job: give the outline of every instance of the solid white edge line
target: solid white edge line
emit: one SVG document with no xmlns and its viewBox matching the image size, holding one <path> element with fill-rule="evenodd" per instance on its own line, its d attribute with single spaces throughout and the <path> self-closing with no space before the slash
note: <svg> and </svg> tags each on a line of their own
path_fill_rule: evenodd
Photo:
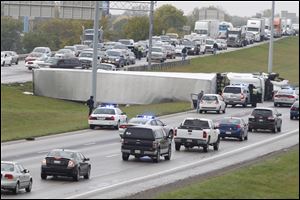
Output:
<svg viewBox="0 0 300 200">
<path fill-rule="evenodd" d="M 157 176 L 160 176 L 164 174 L 167 174 L 185 169 L 194 165 L 198 165 L 205 162 L 211 161 L 220 157 L 227 156 L 231 154 L 233 154 L 239 151 L 244 151 L 248 149 L 268 143 L 282 138 L 297 132 L 299 132 L 299 128 L 295 130 L 291 131 L 275 137 L 259 142 L 237 149 L 221 154 L 210 157 L 193 163 L 191 163 L 181 166 L 171 169 L 166 170 L 158 173 L 132 179 L 132 180 L 122 182 L 108 186 L 107 186 L 93 190 L 80 194 L 64 198 L 65 199 L 72 199 L 81 197 L 82 198 L 87 195 L 89 195 L 98 192 L 127 184 L 128 184 L 146 179 L 153 178 Z"/>
</svg>

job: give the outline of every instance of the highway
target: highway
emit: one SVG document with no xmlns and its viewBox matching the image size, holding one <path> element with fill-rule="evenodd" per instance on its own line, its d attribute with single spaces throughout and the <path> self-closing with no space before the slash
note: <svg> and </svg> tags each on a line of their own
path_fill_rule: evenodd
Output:
<svg viewBox="0 0 300 200">
<path fill-rule="evenodd" d="M 25 141 L 25 140 L 3 143 L 1 143 L 1 160 L 13 160 L 22 163 L 31 173 L 33 177 L 33 188 L 31 193 L 26 193 L 23 191 L 17 196 L 7 192 L 1 193 L 1 198 L 5 199 L 60 198 L 119 198 L 139 192 L 148 189 L 196 175 L 205 173 L 228 166 L 259 157 L 274 151 L 292 146 L 299 143 L 299 120 L 289 120 L 289 107 L 278 108 L 279 112 L 283 114 L 282 119 L 283 119 L 282 132 L 276 134 L 266 131 L 249 133 L 248 140 L 243 142 L 233 139 L 221 140 L 219 151 L 215 151 L 210 147 L 208 153 L 204 153 L 202 149 L 195 148 L 190 150 L 185 150 L 183 146 L 180 152 L 175 152 L 174 141 L 172 148 L 172 157 L 170 161 L 163 160 L 159 163 L 153 163 L 151 159 L 146 157 L 138 160 L 131 156 L 128 162 L 122 160 L 120 149 L 121 145 L 118 131 L 108 129 L 86 130 L 72 132 L 54 136 L 50 136 L 38 138 L 34 141 Z M 47 152 L 56 148 L 74 149 L 80 151 L 91 159 L 92 168 L 90 181 L 82 178 L 79 182 L 74 182 L 68 178 L 59 178 L 55 179 L 49 176 L 47 180 L 41 180 L 40 175 L 41 162 Z M 180 124 L 185 117 L 198 117 L 209 118 L 217 121 L 226 116 L 236 116 L 241 117 L 248 121 L 248 116 L 251 112 L 253 108 L 249 107 L 245 108 L 238 106 L 232 108 L 229 106 L 224 114 L 217 114 L 213 113 L 203 114 L 198 114 L 194 111 L 185 112 L 167 116 L 162 116 L 161 120 L 169 125 L 176 127 Z M 268 102 L 257 106 L 265 106 L 272 107 L 274 103 Z"/>
<path fill-rule="evenodd" d="M 21 83 L 25 82 L 32 81 L 32 71 L 27 69 L 25 65 L 24 59 L 23 61 L 19 61 L 18 65 L 13 64 L 13 65 L 9 67 L 10 66 L 1 67 L 1 84 L 16 83 L 16 82 Z M 263 41 L 265 42 L 255 43 L 242 48 L 230 48 L 230 47 L 226 50 L 218 51 L 218 53 L 223 53 L 240 50 L 242 49 L 249 48 L 267 43 L 270 41 Z M 136 64 L 125 67 L 129 67 L 147 65 L 146 58 L 142 58 L 141 60 L 136 60 Z M 195 56 L 188 56 L 187 59 L 191 59 L 197 57 L 213 56 L 209 52 L 208 54 Z M 169 62 L 181 60 L 181 57 L 176 57 L 176 59 L 167 59 L 166 63 L 167 62 Z M 284 37 L 280 38 L 275 39 L 275 41 L 284 38 Z M 156 63 L 158 62 L 154 62 L 152 63 Z"/>
</svg>

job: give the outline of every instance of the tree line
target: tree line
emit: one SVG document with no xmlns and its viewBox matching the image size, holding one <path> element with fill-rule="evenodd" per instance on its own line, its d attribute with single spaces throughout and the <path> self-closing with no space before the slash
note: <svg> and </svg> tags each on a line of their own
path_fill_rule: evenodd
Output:
<svg viewBox="0 0 300 200">
<path fill-rule="evenodd" d="M 67 45 L 80 44 L 83 28 L 93 28 L 93 20 L 70 20 L 57 18 L 44 20 L 34 20 L 30 27 L 30 32 L 26 33 L 22 33 L 23 29 L 23 21 L 14 19 L 7 17 L 1 17 L 1 51 L 6 50 L 12 50 L 21 53 L 30 53 L 34 47 L 41 46 L 48 46 L 53 50 L 57 50 Z M 102 17 L 100 24 L 104 31 L 104 40 L 109 41 L 115 41 L 122 38 L 127 38 L 134 39 L 135 41 L 148 39 L 149 35 L 149 16 L 141 14 L 133 16 L 128 13 L 128 15 L 106 17 Z M 195 8 L 191 14 L 185 17 L 183 11 L 169 4 L 162 6 L 155 10 L 154 15 L 154 24 L 153 35 L 160 35 L 171 32 L 176 33 L 182 36 L 187 33 L 183 31 L 183 26 L 188 25 L 193 31 L 194 24 L 199 18 L 199 8 Z M 238 18 L 238 22 L 235 24 L 245 23 L 246 18 Z M 237 19 L 226 14 L 224 19 L 235 20 Z"/>
</svg>

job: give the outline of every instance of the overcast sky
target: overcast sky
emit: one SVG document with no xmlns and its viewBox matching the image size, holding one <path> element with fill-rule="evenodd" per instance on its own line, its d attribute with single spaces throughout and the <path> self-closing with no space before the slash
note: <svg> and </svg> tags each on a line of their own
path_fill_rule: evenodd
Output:
<svg viewBox="0 0 300 200">
<path fill-rule="evenodd" d="M 211 5 L 218 6 L 222 8 L 227 13 L 232 16 L 236 15 L 242 17 L 246 16 L 249 17 L 254 15 L 257 13 L 262 11 L 266 9 L 271 9 L 272 1 L 157 1 L 155 9 L 165 4 L 170 4 L 184 11 L 185 16 L 186 15 L 192 12 L 195 7 L 201 8 L 202 7 L 207 7 Z M 299 17 L 299 1 L 275 1 L 275 14 L 278 13 L 280 14 L 281 10 L 287 10 L 288 12 L 295 13 Z"/>
</svg>

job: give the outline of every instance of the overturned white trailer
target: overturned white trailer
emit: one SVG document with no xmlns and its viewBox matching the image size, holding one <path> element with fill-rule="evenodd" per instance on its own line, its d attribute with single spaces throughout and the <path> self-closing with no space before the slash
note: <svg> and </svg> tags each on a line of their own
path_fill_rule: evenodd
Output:
<svg viewBox="0 0 300 200">
<path fill-rule="evenodd" d="M 97 87 L 96 102 L 105 102 L 121 104 L 148 104 L 171 100 L 174 101 L 190 101 L 190 93 L 198 93 L 202 90 L 206 93 L 216 93 L 216 73 L 182 73 L 160 72 L 144 72 L 122 71 L 102 71 L 98 70 L 97 75 Z M 33 74 L 34 90 L 34 95 L 44 96 L 61 99 L 80 101 L 86 101 L 91 94 L 92 72 L 88 70 L 58 69 L 43 68 L 34 70 Z"/>
</svg>

